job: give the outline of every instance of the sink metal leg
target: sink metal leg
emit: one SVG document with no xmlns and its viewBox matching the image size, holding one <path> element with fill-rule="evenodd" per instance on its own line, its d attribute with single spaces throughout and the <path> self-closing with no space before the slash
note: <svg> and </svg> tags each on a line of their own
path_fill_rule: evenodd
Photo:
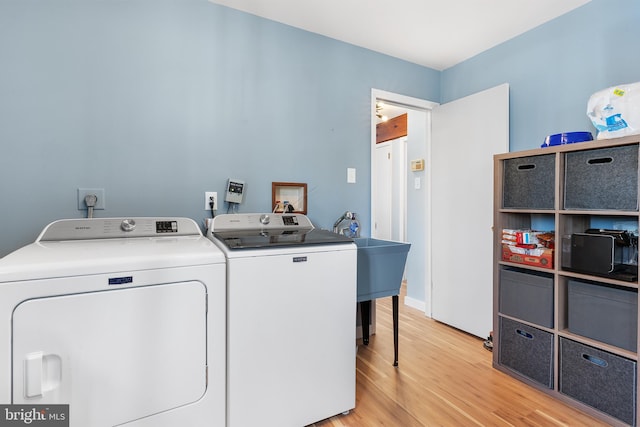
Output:
<svg viewBox="0 0 640 427">
<path fill-rule="evenodd" d="M 393 366 L 398 366 L 398 342 L 399 304 L 399 295 L 392 295 L 393 322 L 394 354 L 394 361 Z M 369 326 L 370 322 L 371 300 L 360 302 L 361 321 L 363 340 L 363 345 L 368 345 L 369 341 Z"/>
<path fill-rule="evenodd" d="M 371 300 L 367 300 L 369 301 L 364 301 L 360 302 L 361 320 L 362 331 L 363 339 L 363 344 L 368 346 L 369 340 L 369 330 L 370 318 L 371 304 Z"/>
<path fill-rule="evenodd" d="M 392 296 L 393 319 L 393 323 L 394 345 L 394 361 L 393 366 L 398 366 L 398 317 L 399 299 L 398 295 Z"/>
</svg>

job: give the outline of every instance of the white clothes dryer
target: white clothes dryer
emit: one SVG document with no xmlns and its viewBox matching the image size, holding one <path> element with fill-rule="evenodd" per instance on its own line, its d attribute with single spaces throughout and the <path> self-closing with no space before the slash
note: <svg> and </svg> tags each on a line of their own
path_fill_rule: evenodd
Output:
<svg viewBox="0 0 640 427">
<path fill-rule="evenodd" d="M 130 427 L 223 426 L 225 422 L 225 386 L 226 320 L 225 259 L 221 251 L 204 236 L 195 222 L 185 218 L 102 218 L 62 220 L 48 224 L 35 242 L 0 259 L 0 403 L 29 405 L 68 404 L 70 427 L 103 427 L 121 425 Z"/>
</svg>

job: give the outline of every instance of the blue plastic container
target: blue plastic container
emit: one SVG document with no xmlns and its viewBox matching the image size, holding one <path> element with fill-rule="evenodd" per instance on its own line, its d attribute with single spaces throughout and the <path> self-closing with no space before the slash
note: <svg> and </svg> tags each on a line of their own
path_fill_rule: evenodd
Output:
<svg viewBox="0 0 640 427">
<path fill-rule="evenodd" d="M 593 135 L 589 132 L 569 132 L 557 134 L 546 136 L 544 143 L 540 146 L 543 148 L 547 147 L 581 142 L 589 141 L 593 140 Z"/>
<path fill-rule="evenodd" d="M 366 301 L 399 294 L 407 256 L 411 245 L 406 243 L 369 238 L 354 238 L 357 248 L 357 302 Z"/>
</svg>

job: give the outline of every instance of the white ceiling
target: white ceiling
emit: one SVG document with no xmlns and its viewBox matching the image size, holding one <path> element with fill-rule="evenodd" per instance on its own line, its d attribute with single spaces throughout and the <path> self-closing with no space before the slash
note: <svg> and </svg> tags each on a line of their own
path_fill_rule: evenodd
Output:
<svg viewBox="0 0 640 427">
<path fill-rule="evenodd" d="M 592 0 L 360 0 L 209 0 L 209 1 L 345 42 L 438 70 L 443 70 L 587 3 Z"/>
</svg>

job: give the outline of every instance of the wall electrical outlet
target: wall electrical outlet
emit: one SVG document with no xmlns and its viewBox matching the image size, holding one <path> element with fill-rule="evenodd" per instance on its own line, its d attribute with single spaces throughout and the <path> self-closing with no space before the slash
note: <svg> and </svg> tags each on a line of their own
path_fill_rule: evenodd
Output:
<svg viewBox="0 0 640 427">
<path fill-rule="evenodd" d="M 205 192 L 205 210 L 209 211 L 213 210 L 212 209 L 210 205 L 211 199 L 213 196 L 213 203 L 214 201 L 213 209 L 215 212 L 218 208 L 218 201 L 217 192 Z"/>
<path fill-rule="evenodd" d="M 102 210 L 106 209 L 105 192 L 104 188 L 77 188 L 77 210 L 88 210 L 87 206 L 85 202 L 85 197 L 88 195 L 95 195 L 97 198 L 96 204 L 93 210 Z"/>
</svg>

